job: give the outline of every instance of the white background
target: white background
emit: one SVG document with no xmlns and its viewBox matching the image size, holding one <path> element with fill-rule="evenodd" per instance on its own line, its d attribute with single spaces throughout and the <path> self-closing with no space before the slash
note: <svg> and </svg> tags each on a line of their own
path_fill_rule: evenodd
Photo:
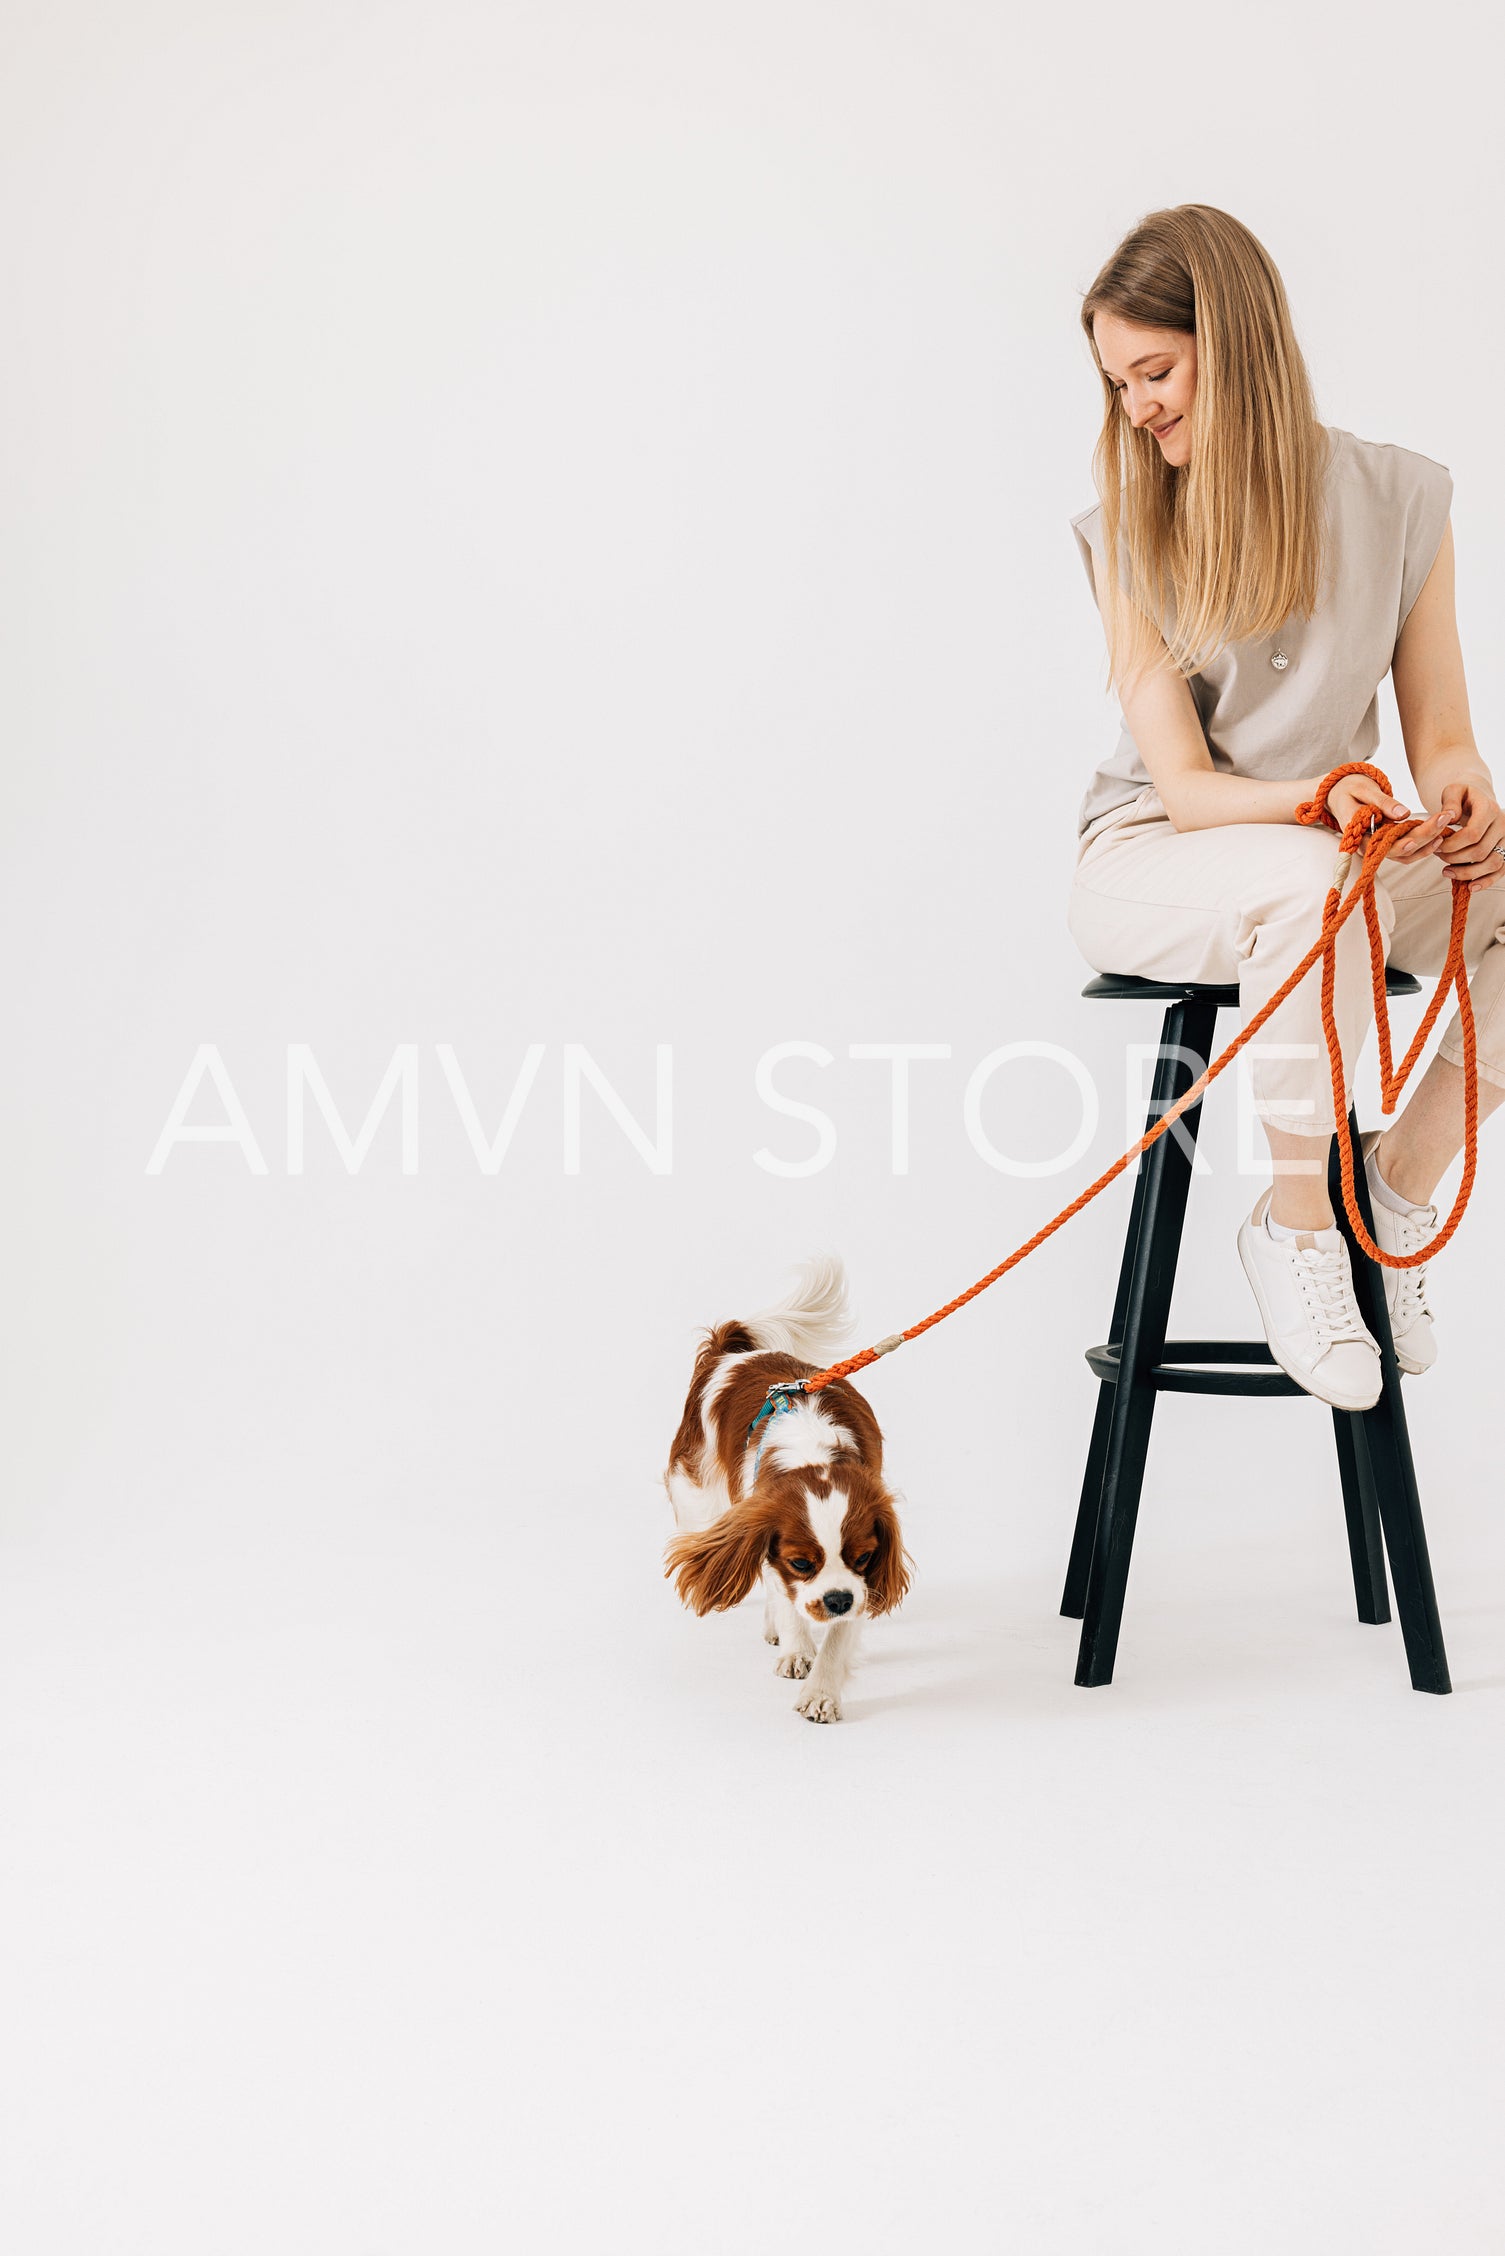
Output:
<svg viewBox="0 0 1505 2256">
<path fill-rule="evenodd" d="M 1130 1187 L 1126 1178 L 994 1292 L 870 1375 L 918 1577 L 902 1614 L 874 1628 L 839 1729 L 801 1722 L 747 1611 L 694 1622 L 660 1579 L 664 1466 L 699 1326 L 776 1298 L 797 1258 L 829 1244 L 849 1261 L 863 1341 L 913 1322 L 989 1268 L 1124 1148 L 1124 1047 L 1159 1031 L 1152 1012 L 1091 1004 L 1064 918 L 1081 791 L 1118 725 L 1069 515 L 1089 505 L 1099 397 L 1077 311 L 1096 267 L 1145 210 L 1199 199 L 1244 219 L 1282 268 L 1325 422 L 1427 453 L 1453 470 L 1460 614 L 1480 744 L 1501 773 L 1498 83 L 1487 18 L 1475 9 L 1015 10 L 971 4 L 100 4 L 11 5 L 3 27 L 5 980 L 5 1493 L 0 1535 L 4 1870 L 0 2219 L 21 2256 L 487 2256 L 492 2250 L 1187 2251 L 1498 2249 L 1505 1554 L 1500 1525 L 1498 1142 L 1435 1283 L 1441 1364 L 1406 1390 L 1456 1695 L 1412 1694 L 1397 1631 L 1355 1624 L 1327 1412 L 1287 1402 L 1162 1404 L 1114 1687 L 1074 1689 L 1075 1630 L 1056 1610 Z M 999 1173 L 966 1140 L 961 1096 L 977 1061 L 1012 1040 L 1060 1042 L 1088 1061 L 1104 1095 L 1092 1150 L 1054 1176 Z M 1173 1330 L 1255 1325 L 1232 1239 L 1260 1184 L 1237 1173 L 1232 1084 L 1213 1093 Z M 352 1175 L 314 1110 L 303 1174 L 288 1173 L 284 1081 L 305 1042 L 354 1134 L 399 1043 L 419 1046 L 419 1168 L 405 1176 L 395 1104 Z M 563 1167 L 564 1045 L 580 1043 L 651 1134 L 656 1044 L 673 1048 L 673 1170 L 657 1174 L 587 1087 L 579 1174 Z M 146 1166 L 200 1044 L 215 1043 L 267 1163 L 203 1143 Z M 1065 1075 L 1032 1063 L 993 1084 L 989 1133 L 1021 1159 L 1060 1152 L 1079 1118 Z M 451 1043 L 490 1136 L 531 1043 L 545 1056 L 500 1170 L 479 1168 L 435 1053 Z M 823 1046 L 782 1081 L 838 1125 L 829 1166 L 788 1178 L 814 1134 L 759 1103 L 756 1060 L 784 1040 Z M 910 1172 L 890 1171 L 887 1078 L 853 1043 L 949 1043 L 916 1071 Z M 1380 759 L 1406 790 L 1392 718 Z"/>
</svg>

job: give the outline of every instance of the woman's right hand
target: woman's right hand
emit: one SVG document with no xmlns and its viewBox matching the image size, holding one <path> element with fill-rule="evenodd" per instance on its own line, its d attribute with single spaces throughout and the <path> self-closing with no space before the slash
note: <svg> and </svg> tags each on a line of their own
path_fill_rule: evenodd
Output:
<svg viewBox="0 0 1505 2256">
<path fill-rule="evenodd" d="M 1329 812 L 1344 829 L 1357 809 L 1370 809 L 1380 816 L 1403 821 L 1414 813 L 1373 779 L 1362 774 L 1343 776 L 1329 790 L 1326 804 Z M 1417 825 L 1392 852 L 1392 859 L 1409 861 L 1431 851 L 1452 825 L 1448 809 L 1432 815 L 1423 814 Z"/>
</svg>

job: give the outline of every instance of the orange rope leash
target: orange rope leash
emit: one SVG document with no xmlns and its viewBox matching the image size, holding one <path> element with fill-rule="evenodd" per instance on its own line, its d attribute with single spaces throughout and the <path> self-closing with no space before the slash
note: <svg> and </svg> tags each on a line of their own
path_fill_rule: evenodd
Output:
<svg viewBox="0 0 1505 2256">
<path fill-rule="evenodd" d="M 1357 1241 L 1369 1259 L 1394 1269 L 1420 1264 L 1448 1244 L 1466 1209 L 1475 1177 L 1478 1105 L 1475 1027 L 1463 954 L 1470 882 L 1455 875 L 1447 957 L 1434 994 L 1399 1069 L 1393 1072 L 1383 938 L 1373 892 L 1380 867 L 1390 852 L 1425 818 L 1381 819 L 1359 808 L 1344 828 L 1327 810 L 1329 788 L 1347 774 L 1364 773 L 1391 795 L 1389 780 L 1368 762 L 1348 762 L 1327 773 L 1312 799 L 1298 806 L 1295 817 L 1303 824 L 1322 823 L 1340 834 L 1340 852 L 1317 941 L 1277 991 L 1223 1051 L 1144 1135 L 1076 1198 L 975 1284 L 921 1321 L 796 1384 L 808 1395 L 847 1377 L 931 1328 L 999 1280 L 1091 1201 L 1194 1103 L 1322 957 L 1321 1009 L 1331 1068 L 1344 1204 Z M 1362 898 L 1368 934 L 1379 1045 L 1382 1111 L 1391 1113 L 1450 990 L 1456 988 L 1464 1051 L 1465 1166 L 1451 1214 L 1427 1246 L 1410 1255 L 1391 1255 L 1373 1242 L 1357 1209 L 1342 1052 L 1334 1012 L 1337 934 Z M 1341 893 L 1347 865 L 1355 852 L 1362 852 L 1361 871 L 1345 899 Z"/>
</svg>

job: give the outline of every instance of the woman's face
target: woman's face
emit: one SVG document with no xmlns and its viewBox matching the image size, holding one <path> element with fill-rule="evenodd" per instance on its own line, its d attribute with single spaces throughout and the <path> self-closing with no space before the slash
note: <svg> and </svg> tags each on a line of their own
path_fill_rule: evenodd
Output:
<svg viewBox="0 0 1505 2256">
<path fill-rule="evenodd" d="M 1100 363 L 1117 390 L 1120 403 L 1134 427 L 1149 427 L 1168 463 L 1179 468 L 1189 462 L 1191 450 L 1191 412 L 1196 390 L 1196 341 L 1193 333 L 1140 326 L 1104 310 L 1093 316 L 1093 335 Z"/>
</svg>

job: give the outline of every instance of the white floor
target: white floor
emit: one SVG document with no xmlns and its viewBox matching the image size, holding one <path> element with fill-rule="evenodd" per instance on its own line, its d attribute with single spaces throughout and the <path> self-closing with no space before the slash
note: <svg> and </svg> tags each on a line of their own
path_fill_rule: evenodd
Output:
<svg viewBox="0 0 1505 2256">
<path fill-rule="evenodd" d="M 120 1493 L 113 1534 L 98 1527 L 98 1466 L 85 1446 L 47 1511 L 16 1515 L 3 1572 L 6 2244 L 32 2256 L 479 2256 L 503 2249 L 760 2252 L 786 2241 L 852 2251 L 1373 2251 L 1498 2251 L 1502 1891 L 1498 1744 L 1505 1707 L 1505 1552 L 1494 1469 L 1454 1455 L 1429 1510 L 1456 1688 L 1449 1699 L 1409 1691 L 1398 1630 L 1356 1624 L 1323 1412 L 1288 1447 L 1314 1469 L 1253 1516 L 1204 1405 L 1180 1403 L 1183 1465 L 1212 1449 L 1201 1486 L 1162 1449 L 1112 1688 L 1074 1688 L 1075 1627 L 1055 1616 L 1066 1539 L 979 1465 L 972 1518 L 915 1508 L 919 1581 L 900 1616 L 876 1626 L 839 1727 L 799 1720 L 750 1607 L 701 1623 L 680 1612 L 657 1568 L 665 1509 L 648 1469 L 624 1483 L 610 1518 L 558 1472 L 521 1513 L 423 1475 L 422 1453 L 353 1471 L 364 1527 L 309 1509 L 319 1454 L 278 1494 L 250 1427 L 222 1431 L 212 1525 L 183 1476 L 220 1412 L 194 1408 Z M 1061 1438 L 1061 1495 L 1074 1483 L 1078 1434 Z"/>
</svg>

